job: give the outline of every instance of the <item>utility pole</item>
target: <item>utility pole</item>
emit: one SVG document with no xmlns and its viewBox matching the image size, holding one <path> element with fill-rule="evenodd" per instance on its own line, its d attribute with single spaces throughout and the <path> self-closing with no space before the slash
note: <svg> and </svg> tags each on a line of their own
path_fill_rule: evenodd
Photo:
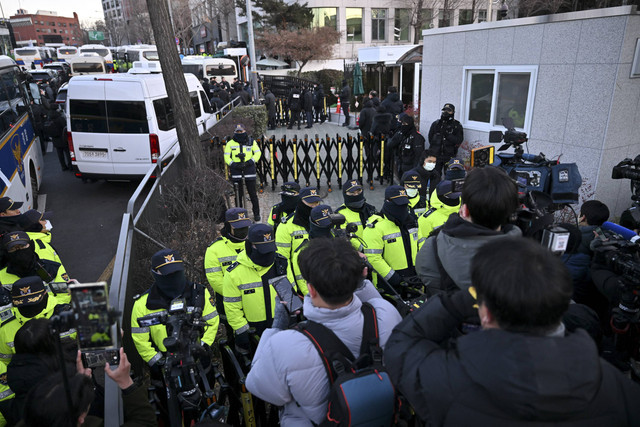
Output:
<svg viewBox="0 0 640 427">
<path fill-rule="evenodd" d="M 247 0 L 246 4 L 248 24 L 249 50 L 251 68 L 250 69 L 251 74 L 250 77 L 250 81 L 253 89 L 254 99 L 254 103 L 257 104 L 259 100 L 258 84 L 257 77 L 257 69 L 256 64 L 257 60 L 255 50 L 254 35 L 253 26 L 252 11 L 252 7 L 251 0 Z"/>
<path fill-rule="evenodd" d="M 199 134 L 196 125 L 196 119 L 189 95 L 187 86 L 171 26 L 167 0 L 147 0 L 147 4 L 151 25 L 155 39 L 161 66 L 163 78 L 170 102 L 173 107 L 177 134 L 182 156 L 188 169 L 200 168 L 203 157 Z"/>
</svg>

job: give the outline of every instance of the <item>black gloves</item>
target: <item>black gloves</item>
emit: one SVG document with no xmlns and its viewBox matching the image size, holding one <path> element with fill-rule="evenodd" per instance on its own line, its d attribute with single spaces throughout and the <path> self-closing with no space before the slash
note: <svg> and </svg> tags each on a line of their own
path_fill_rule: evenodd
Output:
<svg viewBox="0 0 640 427">
<path fill-rule="evenodd" d="M 246 331 L 242 333 L 235 336 L 235 350 L 239 353 L 245 355 L 250 353 L 249 332 L 250 331 Z"/>
<path fill-rule="evenodd" d="M 395 288 L 399 287 L 403 280 L 402 276 L 399 273 L 395 272 L 394 273 L 388 280 L 389 283 Z"/>
</svg>

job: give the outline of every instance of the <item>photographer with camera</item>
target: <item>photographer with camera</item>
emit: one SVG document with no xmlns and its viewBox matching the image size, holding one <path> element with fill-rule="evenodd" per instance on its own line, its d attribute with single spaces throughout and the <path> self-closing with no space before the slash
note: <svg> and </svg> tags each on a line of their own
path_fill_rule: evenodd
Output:
<svg viewBox="0 0 640 427">
<path fill-rule="evenodd" d="M 464 132 L 461 123 L 454 119 L 455 109 L 454 104 L 446 103 L 442 109 L 441 118 L 433 122 L 428 133 L 429 149 L 436 153 L 438 157 L 438 161 L 435 169 L 438 173 L 442 173 L 443 166 L 453 157 L 457 155 L 458 149 L 464 139 Z"/>
<path fill-rule="evenodd" d="M 503 239 L 509 236 L 522 236 L 521 229 L 508 223 L 510 217 L 518 207 L 518 195 L 516 186 L 503 170 L 496 168 L 478 168 L 469 172 L 462 187 L 460 208 L 458 214 L 451 214 L 437 234 L 426 239 L 416 257 L 416 272 L 425 285 L 433 292 L 444 291 L 450 292 L 460 289 L 464 290 L 471 286 L 470 269 L 470 261 L 481 246 L 490 241 Z"/>
<path fill-rule="evenodd" d="M 571 278 L 559 258 L 530 239 L 510 237 L 489 242 L 477 251 L 471 262 L 471 277 L 474 287 L 431 298 L 424 306 L 407 317 L 394 330 L 385 348 L 385 361 L 392 380 L 413 406 L 421 420 L 431 425 L 468 425 L 517 426 L 550 424 L 565 426 L 603 425 L 634 426 L 640 423 L 639 387 L 598 356 L 597 348 L 586 332 L 580 329 L 568 334 L 561 320 L 569 305 L 572 291 Z M 463 320 L 474 313 L 476 304 L 483 330 L 454 339 Z"/>
<path fill-rule="evenodd" d="M 384 347 L 391 330 L 401 319 L 396 309 L 381 297 L 369 281 L 363 282 L 366 272 L 360 256 L 346 239 L 319 239 L 311 239 L 301 252 L 299 258 L 300 269 L 309 289 L 304 301 L 303 311 L 306 318 L 327 328 L 342 342 L 355 357 L 360 356 L 365 318 L 362 308 L 364 303 L 370 304 L 375 311 L 380 346 Z M 319 425 L 327 421 L 330 381 L 318 351 L 309 338 L 296 330 L 287 330 L 289 317 L 286 313 L 268 329 L 263 334 L 254 357 L 246 384 L 251 393 L 272 404 L 284 407 L 280 412 L 280 423 L 284 426 L 302 426 Z M 374 395 L 370 390 L 360 398 L 366 402 Z M 278 304 L 276 311 L 285 311 L 284 304 Z M 374 412 L 370 403 L 368 412 Z"/>
<path fill-rule="evenodd" d="M 171 249 L 164 249 L 155 253 L 151 258 L 151 271 L 154 281 L 151 287 L 143 294 L 135 296 L 131 316 L 131 332 L 134 343 L 142 359 L 148 364 L 153 378 L 160 380 L 167 350 L 163 341 L 168 337 L 167 324 L 157 324 L 150 326 L 143 326 L 139 324 L 139 318 L 155 313 L 168 313 L 173 301 L 181 298 L 185 300 L 187 311 L 201 310 L 201 320 L 206 322 L 207 328 L 201 336 L 202 343 L 212 346 L 215 339 L 219 324 L 219 316 L 212 302 L 213 298 L 205 286 L 188 281 L 185 274 L 183 261 L 179 252 Z"/>
<path fill-rule="evenodd" d="M 223 282 L 224 305 L 228 323 L 234 331 L 235 337 L 235 348 L 239 353 L 248 354 L 250 349 L 249 342 L 249 328 L 255 328 L 258 336 L 267 328 L 271 326 L 273 320 L 276 292 L 272 284 L 274 279 L 282 276 L 286 276 L 288 272 L 288 260 L 276 252 L 273 228 L 265 224 L 255 224 L 250 227 L 244 251 L 239 254 L 236 260 L 227 270 Z M 289 277 L 291 283 L 293 278 Z"/>
<path fill-rule="evenodd" d="M 363 238 L 365 243 L 364 253 L 377 273 L 374 277 L 374 283 L 379 286 L 377 275 L 381 275 L 392 287 L 399 287 L 407 278 L 415 276 L 416 272 L 414 266 L 417 250 L 417 221 L 408 208 L 409 200 L 405 189 L 397 184 L 385 188 L 385 200 L 381 212 L 370 217 L 366 225 Z"/>
<path fill-rule="evenodd" d="M 244 197 L 241 190 L 244 180 L 244 184 L 251 200 L 255 222 L 260 222 L 260 210 L 256 187 L 256 165 L 261 156 L 261 152 L 256 141 L 250 139 L 243 124 L 237 124 L 232 139 L 225 144 L 224 157 L 225 162 L 229 167 L 229 171 L 232 182 L 240 187 L 240 196 Z"/>
</svg>

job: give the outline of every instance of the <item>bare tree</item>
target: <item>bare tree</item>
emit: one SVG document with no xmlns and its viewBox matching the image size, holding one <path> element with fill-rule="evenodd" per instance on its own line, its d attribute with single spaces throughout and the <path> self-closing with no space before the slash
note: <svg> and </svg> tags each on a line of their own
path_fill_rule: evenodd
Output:
<svg viewBox="0 0 640 427">
<path fill-rule="evenodd" d="M 189 4 L 189 0 L 172 0 L 171 4 L 173 21 L 174 36 L 180 39 L 182 48 L 187 48 L 191 46 L 194 37 L 193 30 L 190 6 Z"/>
<path fill-rule="evenodd" d="M 124 24 L 122 20 L 108 19 L 106 21 L 105 27 L 108 34 L 108 39 L 110 40 L 110 44 L 114 46 L 118 46 L 122 45 L 125 39 L 126 33 Z"/>
<path fill-rule="evenodd" d="M 130 36 L 130 42 L 153 43 L 153 37 L 154 33 L 149 16 L 149 11 L 145 2 L 145 0 L 128 0 L 125 12 L 125 18 L 127 23 L 128 33 Z M 170 26 L 170 20 L 168 20 L 169 24 Z"/>
<path fill-rule="evenodd" d="M 189 92 L 183 72 L 178 53 L 176 48 L 170 20 L 168 5 L 166 0 L 147 0 L 147 4 L 155 38 L 167 93 L 175 115 L 176 128 L 182 156 L 188 170 L 202 167 L 203 158 L 199 135 L 196 126 L 196 119 L 189 96 Z"/>
<path fill-rule="evenodd" d="M 422 37 L 422 29 L 427 26 L 435 20 L 439 20 L 441 25 L 453 21 L 454 10 L 465 4 L 469 0 L 405 0 L 405 4 L 410 11 L 410 24 L 413 29 L 413 43 L 418 43 Z M 446 16 L 440 15 L 443 10 Z"/>
<path fill-rule="evenodd" d="M 236 36 L 232 33 L 233 23 L 231 17 L 235 16 L 235 0 L 196 0 L 192 0 L 192 12 L 195 16 L 195 20 L 201 23 L 212 23 L 220 29 L 223 34 L 222 39 L 226 40 L 234 38 Z"/>
</svg>

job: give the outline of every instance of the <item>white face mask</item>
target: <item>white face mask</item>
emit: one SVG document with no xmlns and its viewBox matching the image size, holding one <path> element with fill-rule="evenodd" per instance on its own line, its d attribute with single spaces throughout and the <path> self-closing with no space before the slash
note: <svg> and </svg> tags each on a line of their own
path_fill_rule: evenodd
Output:
<svg viewBox="0 0 640 427">
<path fill-rule="evenodd" d="M 45 229 L 47 231 L 51 231 L 53 227 L 52 226 L 51 222 L 48 220 L 46 220 Z"/>
<path fill-rule="evenodd" d="M 434 170 L 436 165 L 437 164 L 433 163 L 425 162 L 423 166 L 425 170 L 430 171 Z"/>
<path fill-rule="evenodd" d="M 409 198 L 411 198 L 415 197 L 418 193 L 418 189 L 412 188 L 408 189 L 406 189 L 406 192 Z"/>
</svg>

